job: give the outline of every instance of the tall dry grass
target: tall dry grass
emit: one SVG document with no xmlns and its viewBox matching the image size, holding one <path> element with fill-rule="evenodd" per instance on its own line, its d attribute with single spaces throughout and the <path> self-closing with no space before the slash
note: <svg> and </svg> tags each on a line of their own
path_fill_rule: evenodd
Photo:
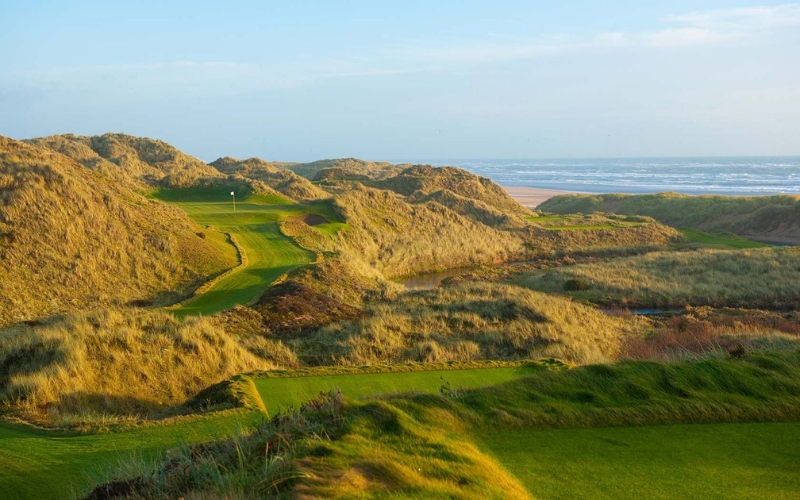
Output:
<svg viewBox="0 0 800 500">
<path fill-rule="evenodd" d="M 620 319 L 565 299 L 530 291 L 520 287 L 502 284 L 475 283 L 404 294 L 391 301 L 368 304 L 361 319 L 339 322 L 320 328 L 317 332 L 286 340 L 304 362 L 320 365 L 359 365 L 416 362 L 459 361 L 486 359 L 535 359 L 543 357 L 554 357 L 578 364 L 608 361 L 616 357 L 625 338 L 644 335 L 647 322 L 638 318 Z"/>
<path fill-rule="evenodd" d="M 147 200 L 100 173 L 94 172 L 58 153 L 0 137 L 0 285 L 0 326 L 16 321 L 36 319 L 51 314 L 82 309 L 100 304 L 122 304 L 133 301 L 163 303 L 176 299 L 209 277 L 236 264 L 235 253 L 221 234 L 208 231 L 191 222 L 182 211 L 160 202 Z"/>
<path fill-rule="evenodd" d="M 51 425 L 69 422 L 93 421 L 99 415 L 156 416 L 211 385 L 243 372 L 291 366 L 297 362 L 293 353 L 280 342 L 257 336 L 240 336 L 228 334 L 211 319 L 195 317 L 180 321 L 166 313 L 129 310 L 101 310 L 89 313 L 76 314 L 38 326 L 0 333 L 0 393 L 5 407 L 21 417 Z"/>
<path fill-rule="evenodd" d="M 577 298 L 629 307 L 644 307 L 669 308 L 700 305 L 776 309 L 800 309 L 800 248 L 764 248 L 743 250 L 703 250 L 684 252 L 655 252 L 644 255 L 611 260 L 603 263 L 583 264 L 520 277 L 517 282 L 527 287 L 546 292 L 567 293 Z M 564 289 L 570 279 L 584 282 L 586 290 L 570 291 Z"/>
</svg>

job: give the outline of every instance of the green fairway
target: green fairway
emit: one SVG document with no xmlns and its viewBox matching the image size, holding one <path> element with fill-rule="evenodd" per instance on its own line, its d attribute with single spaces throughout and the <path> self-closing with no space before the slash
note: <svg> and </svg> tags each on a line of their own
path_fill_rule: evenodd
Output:
<svg viewBox="0 0 800 500">
<path fill-rule="evenodd" d="M 71 490 L 79 494 L 92 487 L 98 474 L 114 468 L 120 461 L 134 457 L 150 457 L 183 443 L 204 441 L 233 434 L 238 428 L 247 428 L 263 418 L 263 414 L 251 412 L 238 412 L 191 420 L 181 421 L 168 425 L 156 425 L 132 431 L 106 434 L 71 436 L 0 421 L 0 499 L 32 499 L 40 500 L 69 498 Z"/>
<path fill-rule="evenodd" d="M 280 232 L 278 222 L 286 217 L 313 214 L 322 216 L 330 222 L 313 227 L 326 235 L 331 236 L 344 226 L 327 202 L 319 202 L 312 204 L 292 204 L 278 196 L 248 195 L 237 201 L 234 211 L 229 188 L 195 188 L 176 190 L 162 190 L 155 193 L 154 197 L 178 206 L 198 223 L 232 235 L 243 249 L 246 265 L 215 282 L 207 291 L 171 310 L 177 315 L 212 314 L 232 307 L 238 304 L 246 304 L 258 297 L 274 280 L 287 271 L 314 261 L 316 257 L 315 253 L 301 247 L 293 240 Z"/>
<path fill-rule="evenodd" d="M 327 392 L 335 388 L 340 389 L 343 395 L 350 398 L 366 397 L 378 394 L 413 391 L 431 393 L 437 393 L 443 385 L 451 389 L 464 388 L 474 388 L 501 383 L 541 370 L 540 366 L 523 366 L 513 367 L 403 372 L 387 373 L 368 373 L 352 375 L 335 375 L 288 378 L 256 378 L 254 382 L 268 412 L 271 415 L 284 410 L 290 405 L 296 408 L 303 402 L 318 396 L 320 392 Z"/>
<path fill-rule="evenodd" d="M 241 411 L 214 415 L 162 425 L 155 425 L 133 431 L 93 435 L 73 436 L 0 421 L 0 498 L 38 499 L 63 498 L 73 489 L 79 492 L 91 486 L 98 473 L 114 468 L 119 460 L 139 456 L 151 456 L 182 443 L 203 441 L 230 434 L 238 428 L 245 428 L 263 418 L 263 413 Z M 540 366 L 523 366 L 513 367 L 321 376 L 270 378 L 256 378 L 255 384 L 270 415 L 292 406 L 297 409 L 301 403 L 318 396 L 320 392 L 339 387 L 345 396 L 353 398 L 398 391 L 438 392 L 440 387 L 449 382 L 450 388 L 477 387 L 499 383 L 541 370 Z"/>
<path fill-rule="evenodd" d="M 787 499 L 800 497 L 800 423 L 755 423 L 751 424 L 720 424 L 545 430 L 508 431 L 485 433 L 477 441 L 508 470 L 518 478 L 535 498 L 610 498 L 760 498 Z"/>
<path fill-rule="evenodd" d="M 681 234 L 691 241 L 678 245 L 679 247 L 712 248 L 734 248 L 738 249 L 771 247 L 771 245 L 742 238 L 733 234 L 711 234 L 693 229 L 684 228 L 678 230 Z"/>
</svg>

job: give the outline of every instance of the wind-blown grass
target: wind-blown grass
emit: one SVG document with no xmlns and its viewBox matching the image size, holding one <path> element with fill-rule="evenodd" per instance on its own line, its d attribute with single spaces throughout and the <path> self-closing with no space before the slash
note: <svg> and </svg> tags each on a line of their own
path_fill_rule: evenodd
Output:
<svg viewBox="0 0 800 500">
<path fill-rule="evenodd" d="M 600 263 L 583 264 L 520 277 L 516 280 L 521 285 L 545 292 L 563 293 L 579 299 L 605 304 L 636 308 L 669 308 L 700 305 L 776 309 L 795 309 L 800 307 L 800 248 L 765 248 L 735 251 L 703 250 L 684 252 L 658 252 Z M 585 285 L 571 291 L 567 283 L 578 283 Z"/>
</svg>

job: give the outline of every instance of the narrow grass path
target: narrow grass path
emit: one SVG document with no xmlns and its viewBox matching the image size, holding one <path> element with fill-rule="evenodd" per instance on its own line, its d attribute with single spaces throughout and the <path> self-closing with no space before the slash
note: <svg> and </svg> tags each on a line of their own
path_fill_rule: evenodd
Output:
<svg viewBox="0 0 800 500">
<path fill-rule="evenodd" d="M 476 440 L 484 449 L 520 480 L 535 498 L 592 499 L 669 499 L 673 498 L 720 499 L 734 498 L 787 499 L 800 497 L 800 423 L 750 423 L 746 424 L 713 424 L 487 432 Z"/>
<path fill-rule="evenodd" d="M 302 403 L 318 396 L 320 392 L 329 392 L 337 387 L 348 398 L 368 397 L 373 395 L 414 391 L 426 393 L 438 393 L 442 387 L 452 390 L 463 388 L 477 388 L 497 384 L 540 371 L 540 367 L 523 365 L 514 367 L 447 370 L 382 373 L 367 373 L 351 375 L 331 375 L 288 378 L 255 378 L 254 383 L 268 413 L 272 415 L 285 410 L 290 406 L 298 408 Z"/>
<path fill-rule="evenodd" d="M 170 310 L 179 316 L 216 313 L 239 304 L 246 304 L 257 298 L 269 285 L 285 272 L 314 261 L 316 257 L 314 253 L 301 247 L 293 240 L 280 232 L 278 222 L 286 217 L 310 214 L 320 215 L 330 222 L 314 227 L 329 237 L 344 226 L 326 201 L 307 205 L 290 203 L 281 197 L 249 195 L 238 201 L 234 212 L 229 188 L 193 188 L 176 190 L 163 190 L 156 192 L 152 196 L 175 205 L 184 210 L 197 223 L 233 235 L 246 255 L 246 265 L 224 276 L 201 294 Z"/>
<path fill-rule="evenodd" d="M 678 244 L 678 248 L 713 248 L 728 249 L 763 248 L 773 246 L 768 244 L 746 239 L 730 233 L 726 234 L 711 234 L 695 229 L 683 228 L 678 231 L 689 240 L 687 243 Z"/>
</svg>

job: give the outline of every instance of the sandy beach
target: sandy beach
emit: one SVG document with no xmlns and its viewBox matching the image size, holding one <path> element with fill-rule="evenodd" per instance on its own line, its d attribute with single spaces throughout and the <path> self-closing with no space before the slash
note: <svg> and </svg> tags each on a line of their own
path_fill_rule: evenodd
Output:
<svg viewBox="0 0 800 500">
<path fill-rule="evenodd" d="M 530 208 L 534 208 L 550 198 L 558 195 L 567 194 L 572 194 L 572 192 L 539 188 L 512 186 L 502 186 L 510 196 L 524 206 Z"/>
</svg>

